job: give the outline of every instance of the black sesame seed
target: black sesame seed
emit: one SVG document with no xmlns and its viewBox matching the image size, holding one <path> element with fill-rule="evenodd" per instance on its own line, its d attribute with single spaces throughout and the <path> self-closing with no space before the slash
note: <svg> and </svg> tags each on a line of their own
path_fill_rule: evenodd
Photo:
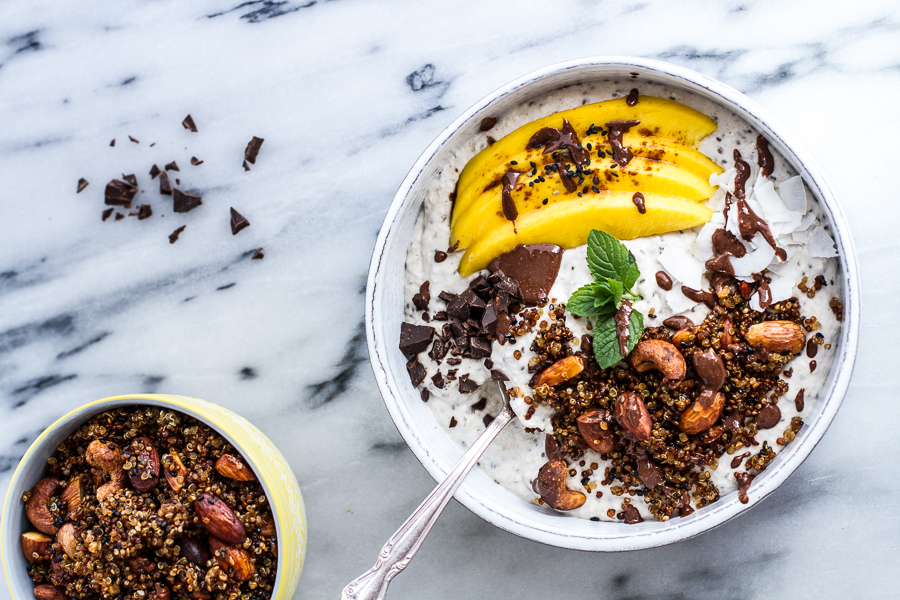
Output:
<svg viewBox="0 0 900 600">
<path fill-rule="evenodd" d="M 542 202 L 543 205 L 547 205 L 548 203 L 548 198 L 545 198 Z"/>
<path fill-rule="evenodd" d="M 510 161 L 510 164 L 512 165 L 516 165 L 519 163 L 516 161 Z"/>
<path fill-rule="evenodd" d="M 594 178 L 593 176 L 593 183 L 596 185 L 600 184 L 599 183 L 599 178 L 595 176 Z"/>
</svg>

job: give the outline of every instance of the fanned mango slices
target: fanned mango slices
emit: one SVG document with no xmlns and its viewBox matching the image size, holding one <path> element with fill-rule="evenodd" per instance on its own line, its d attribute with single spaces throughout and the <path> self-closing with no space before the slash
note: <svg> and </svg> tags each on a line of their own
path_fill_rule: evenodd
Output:
<svg viewBox="0 0 900 600">
<path fill-rule="evenodd" d="M 619 239 L 634 239 L 694 227 L 709 221 L 713 211 L 705 206 L 684 198 L 653 193 L 644 193 L 645 214 L 640 214 L 632 199 L 634 191 L 601 191 L 543 206 L 520 216 L 516 224 L 517 234 L 514 230 L 513 223 L 506 221 L 483 236 L 468 248 L 462 258 L 459 271 L 462 276 L 467 276 L 487 267 L 491 260 L 521 244 L 555 244 L 567 249 L 586 244 L 588 235 L 592 229 L 602 230 Z"/>
<path fill-rule="evenodd" d="M 704 178 L 688 170 L 671 163 L 637 157 L 633 158 L 625 168 L 610 168 L 615 164 L 609 156 L 604 159 L 593 159 L 590 167 L 596 174 L 599 183 L 594 184 L 591 175 L 584 179 L 573 192 L 567 192 L 558 173 L 545 174 L 545 182 L 534 182 L 531 187 L 527 184 L 534 179 L 523 174 L 510 195 L 520 215 L 542 207 L 545 199 L 548 205 L 578 197 L 577 192 L 594 187 L 601 190 L 651 192 L 665 195 L 678 196 L 698 202 L 708 199 L 715 191 L 708 183 L 708 175 Z M 507 222 L 502 210 L 501 187 L 498 185 L 487 192 L 465 211 L 452 218 L 450 245 L 458 243 L 458 248 L 465 249 L 488 232 Z"/>
</svg>

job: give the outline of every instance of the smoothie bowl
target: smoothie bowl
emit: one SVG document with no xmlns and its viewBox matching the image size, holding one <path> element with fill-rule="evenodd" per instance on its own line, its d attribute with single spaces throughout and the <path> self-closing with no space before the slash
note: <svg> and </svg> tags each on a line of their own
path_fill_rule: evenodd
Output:
<svg viewBox="0 0 900 600">
<path fill-rule="evenodd" d="M 518 419 L 508 426 L 455 494 L 460 502 L 493 524 L 529 539 L 569 548 L 602 551 L 648 548 L 691 537 L 726 521 L 766 497 L 798 467 L 826 431 L 847 389 L 856 350 L 859 303 L 855 256 L 839 206 L 812 161 L 765 112 L 735 90 L 690 71 L 647 59 L 584 59 L 549 67 L 505 86 L 477 104 L 446 129 L 416 163 L 394 199 L 377 242 L 367 288 L 367 334 L 373 368 L 389 412 L 407 443 L 430 473 L 439 480 L 498 412 L 497 381 L 505 381 Z"/>
<path fill-rule="evenodd" d="M 305 556 L 306 524 L 302 495 L 289 465 L 269 439 L 245 419 L 219 406 L 195 398 L 156 394 L 138 394 L 103 399 L 86 405 L 60 418 L 38 437 L 26 453 L 13 476 L 3 509 L 2 528 L 3 565 L 13 599 L 109 598 L 124 597 L 154 600 L 231 598 L 260 599 L 290 597 L 297 586 Z"/>
</svg>

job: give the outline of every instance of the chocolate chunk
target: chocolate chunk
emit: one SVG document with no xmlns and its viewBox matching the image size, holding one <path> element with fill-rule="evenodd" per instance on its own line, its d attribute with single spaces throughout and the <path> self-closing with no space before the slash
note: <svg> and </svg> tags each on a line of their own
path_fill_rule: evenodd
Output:
<svg viewBox="0 0 900 600">
<path fill-rule="evenodd" d="M 113 206 L 123 206 L 127 208 L 131 208 L 131 203 L 137 192 L 136 186 L 117 179 L 114 179 L 107 184 L 105 191 L 105 204 Z"/>
<path fill-rule="evenodd" d="M 176 178 L 175 183 L 176 181 L 176 185 L 181 185 L 181 183 L 180 179 Z"/>
<path fill-rule="evenodd" d="M 183 127 L 188 130 L 192 132 L 199 132 L 190 114 L 185 117 L 182 123 Z"/>
<path fill-rule="evenodd" d="M 781 418 L 781 412 L 777 405 L 773 404 L 766 404 L 758 413 L 756 417 L 756 424 L 758 429 L 769 429 L 775 427 L 779 422 Z"/>
<path fill-rule="evenodd" d="M 487 398 L 482 398 L 475 403 L 471 405 L 470 409 L 474 412 L 483 410 L 486 408 Z"/>
<path fill-rule="evenodd" d="M 462 393 L 470 393 L 478 389 L 479 385 L 474 381 L 470 380 L 468 374 L 463 374 L 459 376 L 459 391 Z"/>
<path fill-rule="evenodd" d="M 449 369 L 447 372 L 447 379 L 450 380 L 455 380 L 458 369 Z"/>
<path fill-rule="evenodd" d="M 449 350 L 449 348 L 441 337 L 435 337 L 431 349 L 428 354 L 431 359 L 435 362 L 440 362 L 446 355 Z"/>
<path fill-rule="evenodd" d="M 499 370 L 491 370 L 491 378 L 493 382 L 509 381 L 509 378 L 506 374 Z"/>
<path fill-rule="evenodd" d="M 482 420 L 485 427 L 488 427 L 493 420 L 495 420 L 493 416 L 488 414 L 484 416 Z"/>
<path fill-rule="evenodd" d="M 114 210 L 113 208 L 108 208 L 103 211 L 102 216 L 102 221 L 106 221 L 112 214 Z"/>
<path fill-rule="evenodd" d="M 452 300 L 456 298 L 456 294 L 454 294 L 445 290 L 445 291 L 440 292 L 438 298 L 449 304 Z"/>
<path fill-rule="evenodd" d="M 244 159 L 251 164 L 255 164 L 256 159 L 264 139 L 260 138 L 254 136 L 245 149 L 245 154 Z"/>
<path fill-rule="evenodd" d="M 435 252 L 434 259 L 436 263 L 440 263 L 444 262 L 447 258 L 448 256 L 446 252 L 440 250 L 436 250 Z"/>
<path fill-rule="evenodd" d="M 454 428 L 457 424 L 458 422 L 456 418 L 452 416 L 449 424 L 449 428 Z"/>
<path fill-rule="evenodd" d="M 159 173 L 160 182 L 160 194 L 165 195 L 172 195 L 173 191 L 167 172 L 163 171 Z"/>
<path fill-rule="evenodd" d="M 489 370 L 493 368 L 493 362 L 492 360 L 488 358 L 483 361 L 485 368 L 489 369 Z"/>
<path fill-rule="evenodd" d="M 452 357 L 447 359 L 447 364 L 451 366 L 457 366 L 461 364 L 462 360 L 461 358 L 456 357 Z"/>
<path fill-rule="evenodd" d="M 250 168 L 246 160 L 243 163 L 243 167 L 245 171 L 250 171 Z"/>
<path fill-rule="evenodd" d="M 250 226 L 250 222 L 232 207 L 230 207 L 231 219 L 230 223 L 233 236 L 242 230 Z M 175 212 L 179 212 L 177 208 Z"/>
<path fill-rule="evenodd" d="M 490 342 L 480 337 L 474 337 L 470 339 L 471 353 L 473 358 L 485 358 L 491 355 L 492 347 Z"/>
<path fill-rule="evenodd" d="M 427 388 L 423 388 L 420 395 L 422 400 L 426 403 L 430 397 L 430 392 Z"/>
<path fill-rule="evenodd" d="M 410 378 L 411 382 L 414 387 L 418 387 L 424 380 L 426 375 L 426 370 L 417 357 L 414 356 L 408 361 L 406 365 Z"/>
<path fill-rule="evenodd" d="M 496 143 L 496 139 L 490 135 L 486 137 L 486 139 L 487 145 L 490 146 Z"/>
<path fill-rule="evenodd" d="M 520 244 L 511 251 L 504 254 L 499 257 L 489 265 L 489 269 L 500 272 L 516 281 L 519 292 L 519 296 L 524 303 L 530 305 L 535 305 L 546 299 L 549 292 L 558 274 L 562 256 L 562 247 L 547 244 L 525 245 Z"/>
<path fill-rule="evenodd" d="M 447 311 L 438 311 L 433 315 L 432 319 L 436 321 L 446 321 L 448 320 L 448 316 L 446 312 Z"/>
<path fill-rule="evenodd" d="M 451 335 L 455 338 L 463 337 L 467 337 L 467 330 L 462 323 L 453 322 L 449 324 Z"/>
<path fill-rule="evenodd" d="M 636 459 L 638 470 L 638 475 L 641 481 L 646 487 L 651 489 L 657 486 L 663 479 L 661 470 L 657 465 L 644 454 Z"/>
<path fill-rule="evenodd" d="M 260 248 L 255 251 L 251 257 L 252 260 L 259 260 L 264 258 L 263 248 Z"/>
<path fill-rule="evenodd" d="M 431 379 L 434 386 L 439 389 L 444 389 L 445 381 L 442 374 L 438 371 L 435 375 L 433 375 Z"/>
<path fill-rule="evenodd" d="M 156 178 L 160 173 L 161 172 L 157 165 L 155 163 L 151 168 L 151 169 L 149 173 L 151 177 L 151 180 Z"/>
<path fill-rule="evenodd" d="M 164 167 L 166 171 L 172 170 L 175 171 L 180 171 L 180 170 L 176 162 L 176 161 L 173 160 L 172 162 L 168 164 Z"/>
<path fill-rule="evenodd" d="M 183 225 L 174 231 L 169 237 L 170 244 L 174 244 L 178 240 L 181 233 L 185 230 L 186 226 Z"/>
<path fill-rule="evenodd" d="M 430 322 L 431 320 L 430 314 L 427 311 L 423 311 L 421 314 L 422 319 L 426 322 Z"/>
<path fill-rule="evenodd" d="M 139 143 L 139 140 L 136 139 L 130 135 L 128 136 L 129 140 L 134 143 Z"/>
<path fill-rule="evenodd" d="M 488 280 L 483 276 L 479 276 L 471 282 L 470 281 L 469 288 L 471 289 L 482 298 L 489 298 L 491 293 L 491 286 Z"/>
<path fill-rule="evenodd" d="M 138 214 L 137 215 L 139 220 L 143 220 L 149 218 L 152 214 L 152 210 L 150 204 L 144 204 L 139 206 Z"/>
<path fill-rule="evenodd" d="M 485 302 L 470 288 L 461 294 L 460 297 L 464 299 L 469 306 L 470 316 L 467 318 L 480 319 L 486 306 Z"/>
<path fill-rule="evenodd" d="M 89 184 L 89 183 L 86 179 L 82 178 L 80 178 L 78 182 L 77 189 L 76 193 L 79 193 L 85 189 Z"/>
<path fill-rule="evenodd" d="M 193 166 L 197 166 L 203 164 L 204 160 L 200 160 L 195 157 L 191 157 L 190 162 Z"/>
<path fill-rule="evenodd" d="M 479 129 L 482 133 L 490 130 L 495 126 L 497 122 L 497 117 L 489 116 L 482 119 L 480 123 Z"/>
<path fill-rule="evenodd" d="M 459 321 L 464 321 L 468 319 L 470 315 L 470 306 L 463 294 L 455 297 L 448 303 L 447 310 L 448 315 L 452 318 Z"/>
<path fill-rule="evenodd" d="M 417 325 L 404 322 L 401 325 L 401 329 L 399 349 L 407 356 L 413 356 L 423 351 L 430 345 L 435 333 L 434 328 L 427 326 Z"/>
<path fill-rule="evenodd" d="M 114 139 L 113 138 L 109 145 L 110 147 L 114 147 L 115 145 L 116 140 Z"/>
<path fill-rule="evenodd" d="M 511 297 L 520 298 L 520 289 L 516 279 L 515 279 L 501 269 L 493 274 L 488 279 L 492 282 L 499 298 L 499 292 L 505 292 Z"/>
<path fill-rule="evenodd" d="M 412 301 L 417 310 L 424 311 L 428 310 L 429 301 L 431 297 L 429 288 L 430 286 L 430 281 L 425 281 L 420 287 L 419 292 L 413 296 Z"/>
<path fill-rule="evenodd" d="M 497 315 L 493 305 L 487 305 L 482 316 L 480 326 L 480 333 L 492 333 L 496 331 L 497 323 Z"/>
<path fill-rule="evenodd" d="M 177 213 L 185 213 L 190 211 L 202 204 L 202 200 L 200 196 L 185 193 L 176 188 L 173 191 L 173 210 Z"/>
<path fill-rule="evenodd" d="M 137 188 L 138 185 L 137 180 L 135 174 L 131 174 L 127 175 L 123 174 L 123 177 L 122 177 L 125 182 L 133 187 Z"/>
<path fill-rule="evenodd" d="M 637 508 L 634 505 L 630 504 L 626 506 L 623 512 L 624 520 L 625 524 L 636 524 L 644 521 L 639 512 Z"/>
<path fill-rule="evenodd" d="M 125 218 L 125 215 L 119 212 L 116 212 L 115 217 L 116 222 Z"/>
</svg>

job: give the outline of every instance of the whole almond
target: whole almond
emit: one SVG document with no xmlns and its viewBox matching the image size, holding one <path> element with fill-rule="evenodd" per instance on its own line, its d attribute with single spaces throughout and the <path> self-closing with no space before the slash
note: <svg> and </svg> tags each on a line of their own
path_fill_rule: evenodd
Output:
<svg viewBox="0 0 900 600">
<path fill-rule="evenodd" d="M 634 441 L 642 441 L 650 439 L 652 430 L 652 421 L 648 411 L 642 399 L 636 394 L 632 392 L 625 392 L 617 398 L 615 406 L 615 418 L 624 431 L 625 435 Z"/>
<path fill-rule="evenodd" d="M 691 435 L 702 433 L 714 425 L 721 415 L 725 402 L 725 395 L 721 392 L 717 392 L 714 396 L 712 400 L 708 405 L 703 399 L 697 399 L 682 413 L 678 425 L 679 429 L 685 433 Z"/>
<path fill-rule="evenodd" d="M 228 478 L 240 481 L 252 481 L 257 479 L 252 471 L 247 467 L 241 459 L 229 454 L 223 454 L 216 462 L 215 467 L 216 471 L 221 475 Z"/>
<path fill-rule="evenodd" d="M 50 550 L 52 542 L 52 538 L 40 532 L 26 532 L 21 535 L 21 543 L 23 554 L 29 562 L 42 562 L 50 559 Z"/>
<path fill-rule="evenodd" d="M 241 544 L 246 538 L 246 532 L 241 522 L 231 508 L 223 501 L 215 496 L 203 492 L 194 503 L 194 510 L 204 526 L 211 535 L 229 544 Z"/>
<path fill-rule="evenodd" d="M 201 567 L 205 567 L 207 562 L 210 558 L 210 554 L 208 549 L 204 543 L 193 538 L 187 537 L 181 537 L 178 542 L 180 549 L 180 556 L 187 558 L 191 562 Z"/>
<path fill-rule="evenodd" d="M 615 447 L 617 443 L 617 437 L 612 432 L 609 427 L 611 416 L 607 410 L 596 409 L 587 412 L 577 418 L 577 425 L 579 433 L 587 445 L 598 452 L 604 453 L 611 452 Z"/>
<path fill-rule="evenodd" d="M 769 352 L 778 353 L 789 351 L 794 354 L 801 352 L 805 344 L 805 334 L 799 325 L 790 321 L 768 321 L 751 325 L 744 337 L 751 346 L 759 344 Z"/>
<path fill-rule="evenodd" d="M 72 479 L 65 488 L 60 497 L 66 503 L 67 509 L 67 517 L 74 518 L 84 499 L 85 495 L 85 482 L 84 484 L 85 475 L 81 474 Z"/>
<path fill-rule="evenodd" d="M 35 587 L 33 591 L 34 595 L 37 600 L 66 600 L 68 597 L 65 592 L 65 588 L 48 584 L 42 584 Z"/>
<path fill-rule="evenodd" d="M 585 362 L 583 358 L 579 356 L 571 356 L 560 360 L 551 365 L 541 372 L 537 378 L 533 387 L 537 387 L 544 384 L 551 386 L 555 386 L 580 374 L 585 369 Z"/>
<path fill-rule="evenodd" d="M 243 548 L 229 545 L 224 543 L 215 537 L 210 537 L 210 548 L 221 569 L 227 573 L 232 573 L 235 579 L 242 582 L 247 580 L 255 573 L 255 568 L 251 562 L 249 553 Z"/>
<path fill-rule="evenodd" d="M 145 437 L 134 438 L 126 449 L 126 453 L 137 461 L 134 467 L 129 470 L 129 477 L 132 487 L 136 490 L 144 492 L 151 490 L 158 484 L 161 468 L 158 452 L 149 439 Z"/>
</svg>

